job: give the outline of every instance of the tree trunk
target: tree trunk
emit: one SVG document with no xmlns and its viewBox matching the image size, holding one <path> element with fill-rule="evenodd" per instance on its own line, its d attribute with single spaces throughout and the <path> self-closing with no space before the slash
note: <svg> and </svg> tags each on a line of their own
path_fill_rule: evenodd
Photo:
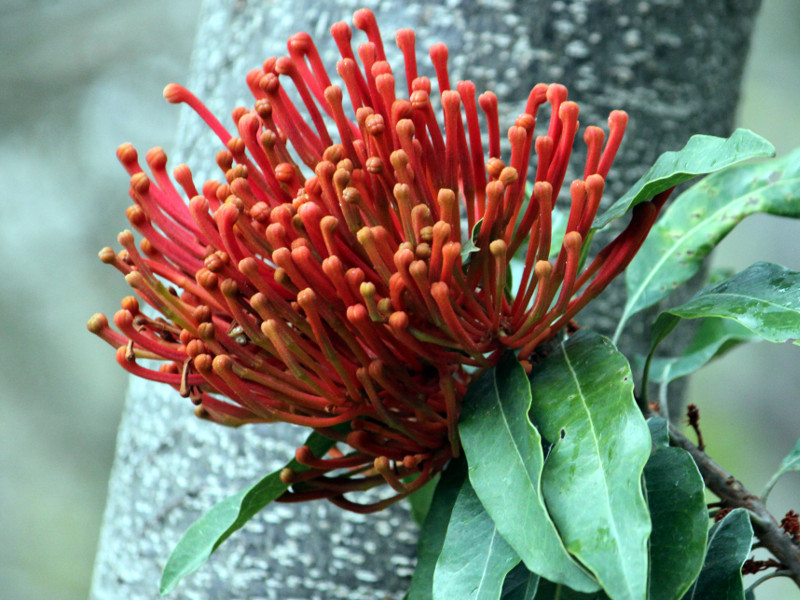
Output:
<svg viewBox="0 0 800 600">
<path fill-rule="evenodd" d="M 349 20 L 355 9 L 365 6 L 375 11 L 392 65 L 403 65 L 392 39 L 396 28 L 415 28 L 421 73 L 432 76 L 432 68 L 423 65 L 432 42 L 445 41 L 450 51 L 451 80 L 473 79 L 478 90 L 493 89 L 501 102 L 501 127 L 507 127 L 522 109 L 531 86 L 539 81 L 564 83 L 581 107 L 581 125 L 604 124 L 610 110 L 621 107 L 631 115 L 628 132 L 606 186 L 606 202 L 621 195 L 663 151 L 678 149 L 694 133 L 725 135 L 731 132 L 743 66 L 759 1 L 710 0 L 701 4 L 677 0 L 596 2 L 589 0 L 438 0 L 424 3 L 375 0 L 229 1 L 225 3 L 206 0 L 188 85 L 224 123 L 236 104 L 251 105 L 243 76 L 269 56 L 286 54 L 285 39 L 299 29 L 312 33 L 331 74 L 338 56 L 327 31 L 334 21 Z M 168 387 L 134 379 L 130 388 L 119 434 L 91 593 L 93 600 L 156 599 L 160 574 L 168 555 L 186 528 L 220 499 L 242 489 L 290 458 L 303 433 L 284 425 L 259 425 L 232 430 L 196 420 L 189 405 Z M 413 571 L 417 531 L 404 504 L 374 515 L 354 515 L 321 501 L 303 504 L 270 506 L 221 546 L 206 565 L 179 585 L 172 599 L 400 599 Z M 189 163 L 199 182 L 212 175 L 219 142 L 195 115 L 183 112 L 179 148 L 170 161 Z M 607 334 L 612 331 L 624 300 L 624 290 L 617 284 L 580 316 L 579 321 Z M 622 347 L 631 351 L 646 336 L 643 319 L 631 324 Z M 580 164 L 583 144 L 578 144 L 574 164 Z"/>
</svg>

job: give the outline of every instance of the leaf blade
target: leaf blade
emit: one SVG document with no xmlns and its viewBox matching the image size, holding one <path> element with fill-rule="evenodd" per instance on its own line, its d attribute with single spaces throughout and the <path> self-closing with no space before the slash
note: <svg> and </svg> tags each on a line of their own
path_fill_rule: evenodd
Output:
<svg viewBox="0 0 800 600">
<path fill-rule="evenodd" d="M 528 570 L 524 563 L 520 562 L 517 566 L 508 573 L 504 582 L 501 596 L 501 600 L 534 600 L 541 577 L 533 573 Z"/>
<path fill-rule="evenodd" d="M 703 480 L 692 458 L 685 450 L 658 443 L 645 467 L 644 474 L 648 505 L 653 526 L 649 544 L 650 574 L 648 585 L 648 600 L 678 600 L 687 591 L 700 572 L 704 561 L 707 538 L 708 513 L 705 502 Z M 661 431 L 659 423 L 666 427 L 665 419 L 650 419 L 651 430 Z M 654 443 L 664 437 L 659 435 L 654 437 Z"/>
<path fill-rule="evenodd" d="M 585 593 L 577 592 L 565 586 L 542 579 L 540 583 L 534 600 L 608 600 L 608 596 L 601 590 L 591 593 Z"/>
<path fill-rule="evenodd" d="M 529 570 L 582 591 L 595 591 L 598 586 L 568 554 L 548 513 L 541 492 L 540 480 L 544 461 L 540 437 L 527 416 L 532 400 L 530 384 L 523 369 L 509 352 L 495 368 L 488 371 L 467 389 L 459 423 L 460 437 L 468 460 L 470 481 L 476 493 L 503 536 L 519 555 Z"/>
<path fill-rule="evenodd" d="M 676 198 L 662 217 L 657 221 L 637 254 L 626 269 L 626 286 L 628 295 L 621 319 L 620 330 L 631 316 L 659 302 L 696 273 L 713 247 L 746 217 L 756 213 L 763 213 L 793 218 L 800 216 L 800 149 L 782 158 L 755 164 L 738 165 L 706 178 Z"/>
<path fill-rule="evenodd" d="M 686 303 L 661 313 L 653 326 L 651 352 L 675 326 L 681 318 L 688 319 L 711 317 L 719 317 L 733 320 L 762 338 L 777 343 L 794 340 L 797 345 L 800 334 L 800 274 L 775 264 L 758 262 L 730 278 L 702 290 Z"/>
<path fill-rule="evenodd" d="M 717 358 L 729 350 L 746 341 L 761 341 L 756 334 L 732 320 L 719 318 L 704 318 L 686 350 L 677 356 L 663 357 L 656 357 L 651 360 L 649 375 L 649 380 L 661 384 L 667 384 L 695 372 L 713 359 Z M 643 369 L 645 357 L 641 356 L 634 356 L 631 361 L 633 366 L 639 370 Z"/>
<path fill-rule="evenodd" d="M 452 460 L 442 473 L 433 495 L 419 538 L 417 548 L 417 562 L 408 595 L 411 600 L 433 600 L 433 583 L 435 567 L 443 546 L 453 507 L 462 484 L 467 476 L 466 463 L 462 460 Z"/>
<path fill-rule="evenodd" d="M 641 476 L 652 449 L 648 427 L 634 402 L 632 377 L 627 362 L 606 338 L 582 329 L 535 367 L 532 376 L 533 401 L 531 416 L 546 439 L 556 441 L 544 465 L 542 487 L 547 506 L 568 550 L 595 575 L 606 593 L 614 599 L 645 599 L 647 586 L 647 542 L 651 525 L 641 486 Z"/>
<path fill-rule="evenodd" d="M 800 440 L 799 438 L 794 447 L 787 456 L 784 457 L 778 470 L 773 475 L 765 486 L 764 490 L 761 497 L 762 502 L 766 502 L 768 496 L 775 484 L 781 476 L 790 471 L 800 471 Z"/>
<path fill-rule="evenodd" d="M 506 574 L 520 562 L 519 557 L 502 537 L 465 477 L 458 494 L 451 515 L 441 552 L 436 564 L 433 580 L 433 600 L 499 600 Z"/>
<path fill-rule="evenodd" d="M 715 172 L 739 162 L 753 158 L 772 156 L 775 151 L 773 146 L 763 138 L 746 129 L 738 129 L 728 138 L 704 135 L 693 135 L 681 150 L 665 152 L 657 159 L 655 163 L 624 196 L 618 200 L 604 213 L 595 219 L 592 229 L 600 229 L 613 220 L 623 215 L 634 206 L 653 197 L 661 192 L 685 182 L 697 176 Z"/>
<path fill-rule="evenodd" d="M 682 600 L 741 600 L 744 596 L 741 568 L 751 550 L 753 531 L 746 509 L 738 508 L 732 511 L 721 521 L 712 527 L 709 536 L 705 561 L 697 580 L 684 596 Z"/>
<path fill-rule="evenodd" d="M 280 480 L 280 470 L 276 470 L 249 487 L 221 501 L 191 525 L 183 535 L 171 553 L 163 570 L 160 585 L 160 594 L 165 595 L 172 591 L 181 579 L 198 569 L 229 536 L 241 527 L 261 509 L 284 493 L 290 487 Z M 321 457 L 334 445 L 334 441 L 313 431 L 304 442 L 316 456 Z M 293 459 L 285 466 L 299 472 L 309 469 Z"/>
</svg>

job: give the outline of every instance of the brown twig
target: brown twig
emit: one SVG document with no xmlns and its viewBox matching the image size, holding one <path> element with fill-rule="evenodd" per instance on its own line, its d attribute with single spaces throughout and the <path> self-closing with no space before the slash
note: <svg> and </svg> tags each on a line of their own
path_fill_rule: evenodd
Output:
<svg viewBox="0 0 800 600">
<path fill-rule="evenodd" d="M 689 424 L 695 432 L 697 439 L 697 446 L 700 451 L 705 451 L 705 445 L 699 423 L 700 419 L 700 415 L 698 407 L 694 404 L 689 404 L 687 407 L 687 416 Z"/>
<path fill-rule="evenodd" d="M 800 587 L 800 548 L 768 511 L 758 497 L 745 488 L 743 484 L 717 464 L 704 452 L 670 424 L 669 433 L 671 445 L 679 447 L 689 452 L 697 465 L 707 487 L 728 506 L 733 508 L 742 507 L 749 511 L 755 535 L 759 538 L 764 548 L 770 551 L 785 568 L 787 575 Z"/>
</svg>

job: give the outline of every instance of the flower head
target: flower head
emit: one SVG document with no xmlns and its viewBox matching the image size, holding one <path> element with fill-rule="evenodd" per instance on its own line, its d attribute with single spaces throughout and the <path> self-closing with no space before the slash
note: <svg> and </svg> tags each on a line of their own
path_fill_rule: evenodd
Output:
<svg viewBox="0 0 800 600">
<path fill-rule="evenodd" d="M 469 80 L 450 86 L 445 45 L 430 48 L 443 111 L 438 117 L 431 101 L 432 83 L 417 73 L 413 31 L 399 30 L 395 38 L 404 58 L 405 80 L 400 93 L 372 12 L 359 10 L 353 20 L 369 39 L 352 52 L 350 26 L 338 22 L 330 30 L 342 56 L 336 68 L 345 88 L 332 84 L 309 35 L 300 32 L 288 39 L 289 56 L 268 59 L 245 78 L 255 100 L 253 108 L 236 108 L 232 114 L 237 133 L 233 136 L 189 91 L 173 83 L 164 90 L 169 102 L 189 104 L 223 142 L 216 159 L 225 181 L 206 181 L 199 191 L 186 164 L 177 166 L 169 178 L 165 152 L 155 147 L 144 157 L 152 175 L 144 174 L 133 146 L 122 144 L 117 155 L 131 176 L 129 222 L 143 237 L 139 248 L 128 230 L 117 238 L 123 250 L 102 249 L 100 259 L 121 271 L 138 296 L 164 316 L 148 317 L 133 296 L 125 298 L 111 328 L 103 315 L 94 315 L 88 328 L 117 348 L 117 361 L 132 374 L 171 385 L 195 402 L 197 415 L 225 425 L 278 420 L 313 428 L 341 443 L 324 458 L 316 457 L 303 445 L 295 458 L 311 470 L 284 475 L 294 486 L 283 500 L 325 498 L 354 511 L 378 509 L 425 484 L 459 449 L 456 426 L 461 400 L 474 374 L 494 365 L 508 348 L 526 362 L 537 345 L 556 334 L 627 265 L 643 240 L 666 196 L 636 206 L 631 224 L 582 271 L 579 262 L 627 121 L 624 111 L 610 113 L 608 140 L 599 127 L 587 127 L 583 136 L 589 150 L 582 178 L 570 184 L 571 209 L 560 252 L 550 261 L 552 211 L 562 185 L 578 128 L 578 107 L 559 84 L 533 86 L 524 111 L 509 129 L 510 158 L 502 161 L 496 96 L 491 91 L 479 95 Z M 388 482 L 398 495 L 363 508 L 342 495 Z M 510 259 L 519 251 L 525 254 L 524 271 L 512 294 L 507 277 Z M 536 137 L 537 113 L 550 104 L 549 126 Z M 537 165 L 531 198 L 525 189 L 531 152 Z M 157 371 L 139 363 L 139 358 L 162 361 Z M 479 130 L 479 109 L 487 123 L 488 137 Z"/>
</svg>

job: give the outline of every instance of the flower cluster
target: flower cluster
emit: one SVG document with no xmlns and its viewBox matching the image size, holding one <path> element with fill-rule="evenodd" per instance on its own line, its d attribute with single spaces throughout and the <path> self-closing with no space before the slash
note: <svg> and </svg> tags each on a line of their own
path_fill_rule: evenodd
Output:
<svg viewBox="0 0 800 600">
<path fill-rule="evenodd" d="M 270 58 L 245 78 L 255 100 L 253 109 L 238 107 L 232 113 L 237 135 L 232 135 L 195 96 L 177 84 L 166 86 L 166 99 L 191 106 L 224 143 L 216 158 L 225 181 L 207 181 L 198 192 L 188 166 L 178 165 L 169 178 L 164 150 L 153 148 L 145 156 L 151 175 L 144 174 L 132 145 L 120 145 L 118 157 L 131 176 L 129 222 L 144 237 L 138 249 L 130 230 L 118 235 L 122 250 L 102 249 L 100 259 L 120 270 L 139 297 L 165 317 L 148 317 L 134 297 L 125 297 L 112 329 L 103 314 L 91 317 L 89 329 L 117 348 L 117 362 L 134 375 L 169 384 L 195 403 L 197 415 L 226 425 L 279 420 L 312 428 L 338 442 L 324 458 L 301 446 L 295 456 L 309 471 L 283 474 L 292 487 L 282 500 L 326 499 L 351 510 L 376 510 L 422 486 L 460 451 L 456 426 L 461 400 L 471 379 L 512 348 L 524 362 L 536 346 L 556 334 L 627 265 L 645 237 L 665 197 L 638 205 L 629 226 L 581 271 L 580 262 L 609 170 L 624 133 L 628 115 L 618 110 L 610 114 L 608 140 L 600 127 L 588 127 L 583 136 L 588 149 L 583 178 L 570 184 L 571 208 L 560 252 L 550 261 L 552 211 L 562 185 L 578 127 L 578 108 L 563 86 L 539 84 L 532 88 L 524 111 L 508 130 L 510 157 L 502 161 L 496 96 L 490 91 L 477 96 L 473 82 L 463 81 L 451 88 L 445 44 L 430 47 L 441 102 L 443 131 L 431 101 L 431 80 L 417 75 L 414 32 L 399 30 L 395 38 L 404 58 L 406 96 L 399 94 L 373 13 L 360 9 L 353 22 L 370 40 L 352 51 L 350 26 L 341 21 L 330 30 L 342 56 L 336 67 L 346 90 L 332 84 L 309 35 L 300 32 L 288 40 L 288 57 Z M 361 507 L 343 495 L 387 482 L 397 495 L 376 504 Z M 524 269 L 512 295 L 508 278 L 510 258 L 518 251 L 525 254 Z M 538 109 L 550 104 L 547 132 L 535 137 Z M 532 150 L 537 155 L 533 191 L 529 199 L 525 187 Z M 139 358 L 163 361 L 156 371 L 139 362 Z M 486 141 L 479 128 L 479 108 L 488 127 Z"/>
</svg>

